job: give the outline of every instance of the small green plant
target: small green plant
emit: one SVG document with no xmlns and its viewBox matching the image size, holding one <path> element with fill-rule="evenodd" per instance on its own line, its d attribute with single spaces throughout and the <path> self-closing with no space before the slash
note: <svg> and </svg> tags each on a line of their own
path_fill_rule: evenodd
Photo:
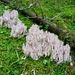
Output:
<svg viewBox="0 0 75 75">
<path fill-rule="evenodd" d="M 45 25 L 45 30 L 48 30 L 49 26 L 50 25 Z"/>
<path fill-rule="evenodd" d="M 43 63 L 45 66 L 48 65 L 48 62 L 45 58 L 43 62 Z"/>
</svg>

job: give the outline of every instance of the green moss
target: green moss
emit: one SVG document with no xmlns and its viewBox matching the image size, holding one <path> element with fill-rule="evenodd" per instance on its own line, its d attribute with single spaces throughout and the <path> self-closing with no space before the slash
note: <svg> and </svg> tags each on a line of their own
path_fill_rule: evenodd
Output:
<svg viewBox="0 0 75 75">
<path fill-rule="evenodd" d="M 57 66 L 55 62 L 51 62 L 50 59 L 50 57 L 42 57 L 38 60 L 36 61 L 31 59 L 31 57 L 27 57 L 26 60 L 23 60 L 20 58 L 24 57 L 24 54 L 22 50 L 22 44 L 25 43 L 26 43 L 26 39 L 24 35 L 24 37 L 19 39 L 11 37 L 10 38 L 10 34 L 11 30 L 4 26 L 0 26 L 0 75 L 20 75 L 22 73 L 25 75 L 33 75 L 33 71 L 31 70 L 35 70 L 36 74 L 37 75 L 72 75 L 74 73 L 74 69 L 70 69 L 66 67 L 70 64 L 69 63 L 65 63 L 58 65 Z M 55 0 L 41 0 L 40 3 L 42 7 L 42 9 L 45 15 L 45 18 L 48 19 L 54 18 L 52 22 L 56 24 L 60 27 L 61 27 L 65 30 L 70 30 L 72 33 L 75 32 L 75 10 L 74 5 L 70 2 L 66 0 L 67 1 L 62 1 L 62 0 L 55 2 Z M 25 17 L 19 12 L 19 17 L 26 26 L 27 24 L 28 29 L 30 28 L 33 23 L 29 18 Z M 21 0 L 16 0 L 19 5 L 21 5 L 26 8 L 33 2 L 35 2 L 35 0 L 23 0 L 22 4 L 20 1 Z M 4 10 L 6 9 L 13 10 L 8 7 L 1 4 L 0 5 L 0 15 L 2 15 Z M 37 5 L 33 6 L 34 9 L 39 16 L 42 16 L 42 13 L 41 13 L 39 5 Z M 32 12 L 33 12 L 33 9 L 31 8 L 27 9 Z M 48 26 L 46 26 L 45 29 L 46 31 L 48 28 Z M 61 14 L 58 16 L 59 12 Z M 11 1 L 14 2 L 14 0 Z M 75 62 L 75 57 L 74 60 Z M 55 17 L 56 15 L 57 17 Z"/>
</svg>

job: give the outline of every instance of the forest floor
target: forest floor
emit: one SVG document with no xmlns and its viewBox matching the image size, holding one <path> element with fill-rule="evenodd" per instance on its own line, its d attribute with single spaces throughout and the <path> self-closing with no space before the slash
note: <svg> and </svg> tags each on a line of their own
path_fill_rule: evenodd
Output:
<svg viewBox="0 0 75 75">
<path fill-rule="evenodd" d="M 24 60 L 21 58 L 24 58 L 24 54 L 22 50 L 22 46 L 26 39 L 25 36 L 19 39 L 11 37 L 10 38 L 10 34 L 11 30 L 4 26 L 0 26 L 0 75 L 22 75 L 20 74 L 29 75 L 34 75 L 35 72 L 36 74 L 37 75 L 75 75 L 75 66 L 71 67 L 69 62 L 63 63 L 58 65 L 54 62 L 52 62 L 50 61 L 50 57 L 43 57 L 36 61 L 32 59 L 30 58 L 32 57 L 28 57 Z M 59 1 L 61 2 L 54 2 L 54 0 L 53 1 L 45 0 L 41 0 L 40 3 L 42 7 L 46 19 L 49 19 L 54 23 L 60 27 L 61 27 L 65 30 L 68 30 L 72 32 L 73 34 L 75 31 L 75 5 L 71 3 L 63 2 Z M 30 28 L 33 23 L 33 22 L 26 17 L 25 17 L 21 14 L 19 12 L 19 17 L 26 26 L 27 24 L 28 29 Z M 0 15 L 2 15 L 5 9 L 6 10 L 11 10 L 9 11 L 13 10 L 11 8 L 0 3 Z M 33 8 L 29 8 L 28 10 L 30 11 L 34 8 L 38 15 L 41 16 L 42 16 L 40 9 L 40 8 L 37 3 L 35 7 L 34 5 Z M 30 4 L 31 2 L 30 0 L 26 0 L 26 2 L 22 5 L 25 5 L 26 9 Z M 72 59 L 73 57 L 73 62 L 75 65 L 75 52 L 74 54 L 72 50 L 71 51 L 71 52 L 73 56 Z M 47 30 L 47 26 L 45 29 Z M 21 7 L 20 10 L 22 9 Z"/>
</svg>

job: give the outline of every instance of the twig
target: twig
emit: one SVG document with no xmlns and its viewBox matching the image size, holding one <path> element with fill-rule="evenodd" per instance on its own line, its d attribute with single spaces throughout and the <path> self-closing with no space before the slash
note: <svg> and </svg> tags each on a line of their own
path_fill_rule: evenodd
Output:
<svg viewBox="0 0 75 75">
<path fill-rule="evenodd" d="M 34 8 L 32 8 L 33 11 L 36 15 L 37 17 L 38 15 Z"/>
<path fill-rule="evenodd" d="M 43 12 L 42 7 L 39 1 L 40 0 L 37 0 L 39 4 L 42 15 L 42 19 L 44 19 L 45 16 Z"/>
<path fill-rule="evenodd" d="M 34 5 L 37 3 L 36 2 L 32 3 L 27 7 L 30 8 Z"/>
<path fill-rule="evenodd" d="M 52 19 L 53 20 L 59 16 L 60 16 L 61 13 L 58 13 L 57 15 L 50 19 Z"/>
<path fill-rule="evenodd" d="M 36 4 L 35 2 L 33 3 L 32 3 L 27 7 L 30 8 L 32 7 L 33 12 L 37 15 L 35 16 L 38 16 L 37 12 L 35 10 L 32 6 Z"/>
</svg>

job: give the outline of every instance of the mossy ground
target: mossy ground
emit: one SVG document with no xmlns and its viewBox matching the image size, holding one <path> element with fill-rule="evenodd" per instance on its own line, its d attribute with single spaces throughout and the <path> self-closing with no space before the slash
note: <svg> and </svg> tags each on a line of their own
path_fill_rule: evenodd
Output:
<svg viewBox="0 0 75 75">
<path fill-rule="evenodd" d="M 22 50 L 22 44 L 25 43 L 25 38 L 26 40 L 25 36 L 19 39 L 11 37 L 10 38 L 10 34 L 11 30 L 4 26 L 0 26 L 0 75 L 19 75 L 23 73 L 25 75 L 34 75 L 34 70 L 36 74 L 37 75 L 75 75 L 75 67 L 70 68 L 68 61 L 67 63 L 59 64 L 61 65 L 56 65 L 56 63 L 50 61 L 50 57 L 43 57 L 36 61 L 31 59 L 32 58 L 28 57 L 24 60 L 21 59 L 24 57 L 24 54 Z M 75 5 L 70 2 L 60 1 L 56 2 L 47 0 L 41 0 L 40 3 L 42 7 L 44 14 L 45 14 L 45 18 L 49 18 L 50 19 L 54 17 L 55 18 L 51 21 L 64 29 L 69 29 L 73 34 L 75 31 Z M 30 28 L 33 23 L 33 22 L 19 13 L 19 17 L 23 22 L 24 23 L 27 25 L 28 29 Z M 12 10 L 6 6 L 5 6 L 1 4 L 0 5 L 0 15 L 2 15 L 4 10 L 7 9 Z M 32 1 L 28 0 L 25 1 L 21 4 L 27 8 Z M 41 14 L 40 7 L 38 6 L 32 6 L 35 7 L 35 11 L 41 16 Z M 75 54 L 73 58 L 74 64 L 75 62 Z M 29 8 L 29 11 L 32 11 L 32 8 Z M 60 14 L 59 16 L 57 15 Z M 71 53 L 73 53 L 72 51 Z M 34 0 L 33 1 L 34 3 Z M 56 17 L 55 16 L 56 16 L 58 17 Z"/>
</svg>

